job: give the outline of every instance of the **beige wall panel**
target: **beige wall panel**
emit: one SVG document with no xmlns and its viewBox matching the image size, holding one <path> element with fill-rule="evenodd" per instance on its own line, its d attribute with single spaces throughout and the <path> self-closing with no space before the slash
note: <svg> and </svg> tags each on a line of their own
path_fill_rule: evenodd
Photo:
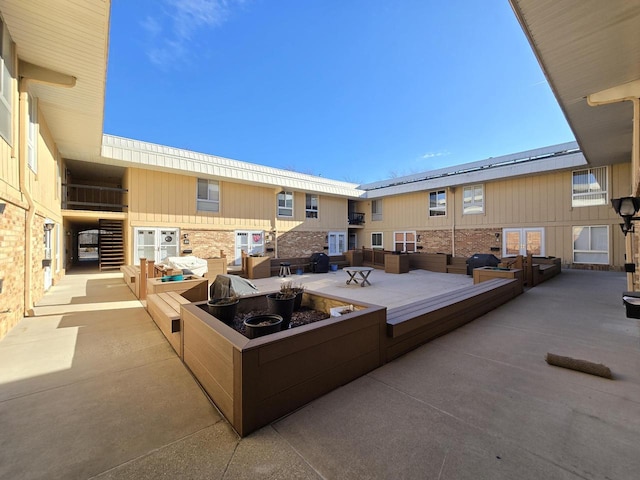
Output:
<svg viewBox="0 0 640 480">
<path fill-rule="evenodd" d="M 305 218 L 304 227 L 305 230 L 318 230 L 322 231 L 337 230 L 343 230 L 347 228 L 348 206 L 348 200 L 344 198 L 325 196 L 319 196 L 319 216 L 318 220 Z"/>
<path fill-rule="evenodd" d="M 197 226 L 221 229 L 270 229 L 275 208 L 276 199 L 273 189 L 226 182 L 220 182 L 220 213 L 197 213 L 196 208 L 196 177 L 171 174 L 164 172 L 131 168 L 129 172 L 130 195 L 129 212 L 132 225 L 192 227 Z"/>
<path fill-rule="evenodd" d="M 57 176 L 57 148 L 50 133 L 43 115 L 40 113 L 38 117 L 39 127 L 39 132 L 37 146 L 37 175 L 28 168 L 30 185 L 30 192 L 38 210 L 42 215 L 53 219 L 58 223 L 62 221 L 61 214 L 61 205 L 60 201 L 56 196 L 56 191 L 55 184 Z"/>
<path fill-rule="evenodd" d="M 19 183 L 19 162 L 17 158 L 12 158 L 12 148 L 0 137 L 0 194 L 3 198 L 10 199 L 16 202 L 20 202 Z"/>
</svg>

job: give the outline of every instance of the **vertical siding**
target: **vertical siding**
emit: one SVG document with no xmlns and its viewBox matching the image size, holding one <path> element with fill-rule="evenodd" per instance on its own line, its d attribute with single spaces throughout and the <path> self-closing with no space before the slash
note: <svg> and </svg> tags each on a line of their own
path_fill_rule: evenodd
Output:
<svg viewBox="0 0 640 480">
<path fill-rule="evenodd" d="M 384 248 L 391 248 L 393 232 L 399 230 L 446 230 L 451 228 L 454 221 L 456 230 L 487 228 L 499 229 L 508 228 L 543 227 L 545 231 L 545 254 L 560 257 L 567 263 L 572 262 L 573 250 L 572 227 L 588 225 L 608 225 L 610 233 L 610 263 L 620 267 L 624 262 L 624 237 L 618 233 L 620 221 L 608 202 L 604 205 L 589 207 L 572 207 L 572 170 L 507 179 L 484 183 L 485 209 L 483 214 L 462 215 L 463 186 L 447 191 L 447 216 L 435 218 L 428 218 L 428 191 L 383 198 L 383 221 L 371 221 L 371 200 L 357 203 L 356 210 L 366 214 L 365 228 L 358 231 L 360 245 L 370 246 L 370 236 L 372 232 L 383 232 Z M 629 180 L 631 163 L 608 166 L 609 199 L 629 195 Z"/>
<path fill-rule="evenodd" d="M 29 183 L 30 191 L 37 208 L 43 215 L 54 219 L 57 223 L 61 223 L 61 205 L 60 201 L 56 196 L 57 169 L 58 155 L 57 148 L 48 127 L 45 118 L 40 111 L 38 117 L 39 132 L 37 146 L 37 174 L 28 169 Z"/>
<path fill-rule="evenodd" d="M 19 183 L 19 162 L 18 158 L 12 157 L 12 148 L 6 143 L 4 139 L 0 137 L 0 197 L 13 200 L 15 202 L 20 202 Z"/>
</svg>

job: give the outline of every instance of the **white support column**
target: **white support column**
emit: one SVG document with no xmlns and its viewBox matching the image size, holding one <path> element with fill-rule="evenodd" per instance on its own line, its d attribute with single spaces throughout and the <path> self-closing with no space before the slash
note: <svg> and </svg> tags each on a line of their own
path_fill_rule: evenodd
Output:
<svg viewBox="0 0 640 480">
<path fill-rule="evenodd" d="M 632 168 L 630 191 L 631 195 L 636 196 L 640 196 L 640 80 L 634 81 L 591 94 L 587 96 L 587 103 L 591 106 L 597 106 L 626 101 L 632 102 L 633 106 L 633 127 L 631 156 Z M 626 262 L 631 263 L 636 263 L 636 253 L 633 248 L 637 249 L 638 242 L 632 242 L 632 237 L 636 234 L 632 233 L 625 236 L 625 248 Z M 627 273 L 627 290 L 634 291 L 640 289 L 635 273 Z"/>
</svg>

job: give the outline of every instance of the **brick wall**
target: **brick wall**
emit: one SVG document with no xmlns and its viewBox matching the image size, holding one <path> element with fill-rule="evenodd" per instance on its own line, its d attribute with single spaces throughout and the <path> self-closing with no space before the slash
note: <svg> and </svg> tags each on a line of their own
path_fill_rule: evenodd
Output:
<svg viewBox="0 0 640 480">
<path fill-rule="evenodd" d="M 422 246 L 424 248 L 417 250 L 426 253 L 451 253 L 452 249 L 451 242 L 451 230 L 431 230 L 427 231 L 417 231 L 416 234 L 420 240 L 417 243 L 418 246 Z"/>
<path fill-rule="evenodd" d="M 328 232 L 306 231 L 300 231 L 295 230 L 283 233 L 278 235 L 277 244 L 277 252 L 279 258 L 303 257 L 310 256 L 314 253 L 323 252 L 328 254 L 328 250 L 324 248 L 328 245 L 327 238 Z"/>
<path fill-rule="evenodd" d="M 456 230 L 455 235 L 455 256 L 469 257 L 476 253 L 493 254 L 500 259 L 502 252 L 502 236 L 496 239 L 495 232 L 501 233 L 502 229 L 488 228 L 478 228 L 474 229 Z M 498 247 L 499 251 L 491 251 L 491 247 Z"/>
<path fill-rule="evenodd" d="M 213 258 L 220 257 L 221 249 L 229 260 L 233 259 L 235 246 L 235 235 L 233 231 L 192 230 L 182 229 L 181 234 L 188 234 L 190 244 L 185 246 L 180 238 L 180 252 L 186 249 L 192 249 L 192 255 L 202 258 Z"/>
<path fill-rule="evenodd" d="M 181 238 L 180 251 L 191 249 L 191 254 L 200 258 L 220 257 L 220 250 L 223 250 L 231 263 L 235 254 L 235 233 L 231 231 L 196 230 L 182 229 L 181 234 L 188 234 L 190 245 L 184 245 Z M 328 232 L 290 231 L 279 234 L 277 240 L 277 249 L 279 258 L 299 257 L 308 256 L 317 252 L 326 252 L 327 241 L 326 239 Z M 265 241 L 265 249 L 274 249 L 264 253 L 268 256 L 275 256 L 275 249 L 276 241 Z"/>
<path fill-rule="evenodd" d="M 476 253 L 488 253 L 500 257 L 502 248 L 502 237 L 496 239 L 495 232 L 501 232 L 501 229 L 485 228 L 478 228 L 474 229 L 455 230 L 455 256 L 468 257 Z M 424 247 L 418 251 L 425 253 L 443 253 L 452 254 L 451 230 L 438 230 L 416 231 L 421 240 L 416 245 Z M 490 247 L 498 247 L 500 251 L 492 251 Z"/>
<path fill-rule="evenodd" d="M 25 211 L 21 208 L 7 202 L 4 214 L 0 214 L 0 277 L 3 281 L 2 293 L 0 293 L 0 339 L 22 319 L 24 310 L 24 265 L 25 245 L 24 240 L 25 218 Z"/>
</svg>

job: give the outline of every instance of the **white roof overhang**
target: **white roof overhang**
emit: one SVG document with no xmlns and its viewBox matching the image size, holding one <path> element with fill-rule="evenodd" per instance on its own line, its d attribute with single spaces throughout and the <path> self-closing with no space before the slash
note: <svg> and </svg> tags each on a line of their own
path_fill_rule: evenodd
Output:
<svg viewBox="0 0 640 480">
<path fill-rule="evenodd" d="M 585 158 L 579 150 L 576 141 L 483 160 L 408 176 L 359 186 L 367 191 L 366 198 L 373 198 L 473 184 L 482 183 L 503 179 L 529 175 L 536 175 L 556 171 L 582 167 L 587 165 Z"/>
<path fill-rule="evenodd" d="M 356 184 L 327 179 L 320 177 L 214 156 L 176 148 L 108 135 L 104 135 L 101 162 L 113 165 L 157 170 L 196 176 L 203 178 L 221 179 L 233 182 L 318 193 L 329 195 L 356 198 L 365 193 L 357 188 Z"/>
<path fill-rule="evenodd" d="M 625 101 L 590 107 L 587 101 L 588 96 L 633 82 L 640 79 L 640 1 L 534 0 L 510 0 L 513 9 L 527 37 L 554 94 L 588 162 L 592 165 L 603 165 L 630 161 L 632 140 L 632 103 Z"/>
<path fill-rule="evenodd" d="M 38 100 L 38 104 L 61 154 L 65 158 L 89 160 L 99 157 L 102 138 L 110 11 L 110 0 L 85 0 L 81 1 L 63 0 L 0 0 L 0 10 L 16 47 L 18 58 L 22 62 L 65 77 L 75 77 L 75 85 L 71 87 L 56 86 L 34 81 L 28 89 Z"/>
</svg>

